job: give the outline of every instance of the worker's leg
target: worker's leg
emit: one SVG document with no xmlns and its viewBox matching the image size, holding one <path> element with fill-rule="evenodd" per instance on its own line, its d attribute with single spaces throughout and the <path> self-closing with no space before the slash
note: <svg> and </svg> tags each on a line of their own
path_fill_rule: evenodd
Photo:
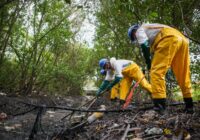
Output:
<svg viewBox="0 0 200 140">
<path fill-rule="evenodd" d="M 129 77 L 134 80 L 138 82 L 139 81 L 140 81 L 140 85 L 146 90 L 151 93 L 152 93 L 152 89 L 150 84 L 146 79 L 144 76 L 144 75 L 141 70 L 137 64 L 133 64 L 129 66 L 122 71 L 122 74 L 128 77 Z"/>
<path fill-rule="evenodd" d="M 120 83 L 116 84 L 116 85 L 112 87 L 111 92 L 110 100 L 111 99 L 112 100 L 118 98 L 119 98 L 119 92 L 120 88 L 119 90 L 120 86 Z"/>
<path fill-rule="evenodd" d="M 142 79 L 140 83 L 141 86 L 146 90 L 149 92 L 152 93 L 152 88 L 149 82 L 148 82 L 144 76 L 144 74 L 142 72 L 139 67 L 138 67 L 139 68 L 136 73 L 135 77 L 136 79 Z M 135 80 L 138 81 L 138 80 Z M 144 78 L 143 77 L 144 77 Z M 142 78 L 143 78 L 143 79 Z"/>
<path fill-rule="evenodd" d="M 190 61 L 189 54 L 188 41 L 187 43 L 184 39 L 182 43 L 182 44 L 179 50 L 176 54 L 172 62 L 172 69 L 176 77 L 178 83 L 182 91 L 184 99 L 185 98 L 190 98 L 192 97 L 191 88 L 190 71 Z"/>
<path fill-rule="evenodd" d="M 154 109 L 158 111 L 161 111 L 166 108 L 166 90 L 165 79 L 165 75 L 168 69 L 169 65 L 169 50 L 168 50 L 169 48 L 167 44 L 166 43 L 162 43 L 160 44 L 164 46 L 155 50 L 154 57 L 151 64 L 151 69 L 150 74 L 152 90 L 152 96 L 154 104 Z"/>
<path fill-rule="evenodd" d="M 155 40 L 154 39 L 154 43 L 152 46 L 153 49 L 151 50 L 154 52 L 154 56 L 152 61 L 151 70 L 151 74 L 152 96 L 153 97 L 155 106 L 159 104 L 166 106 L 165 105 L 166 92 L 165 79 L 165 75 L 168 69 L 171 65 L 171 64 L 175 62 L 182 61 L 181 58 L 179 58 L 176 56 L 182 46 L 183 36 L 181 33 L 174 29 L 168 28 L 164 28 L 157 36 Z M 179 70 L 177 69 L 178 70 L 174 73 L 178 73 Z M 179 75 L 182 76 L 184 75 Z"/>
<path fill-rule="evenodd" d="M 190 65 L 189 50 L 189 46 L 188 48 L 189 42 L 185 39 L 187 38 L 183 37 L 182 43 L 179 49 L 179 50 L 174 57 L 174 58 L 172 62 L 172 68 L 175 75 L 178 83 L 182 91 L 183 96 L 186 106 L 186 111 L 191 112 L 193 112 L 193 106 L 192 95 L 191 88 L 190 71 Z"/>
<path fill-rule="evenodd" d="M 159 45 L 156 49 L 154 53 L 154 56 L 151 65 L 150 75 L 152 88 L 152 95 L 153 99 L 161 99 L 166 98 L 166 93 L 165 76 L 167 71 L 170 65 L 170 61 L 172 59 L 170 58 L 172 54 L 170 52 L 170 48 L 172 48 L 174 44 L 171 42 L 170 41 L 174 38 L 172 37 L 164 39 L 157 45 Z"/>
<path fill-rule="evenodd" d="M 166 90 L 165 77 L 166 73 L 170 66 L 174 57 L 178 50 L 180 45 L 180 42 L 178 37 L 173 35 L 169 35 L 169 34 L 173 34 L 173 30 L 166 29 L 163 29 L 161 33 L 157 37 L 155 41 L 156 46 L 154 46 L 154 56 L 151 65 L 150 75 L 151 79 L 152 92 L 152 96 L 156 110 L 160 111 L 160 109 L 165 109 L 166 95 Z"/>
<path fill-rule="evenodd" d="M 132 83 L 132 79 L 128 77 L 124 76 L 124 77 L 120 82 L 120 98 L 119 96 L 120 100 L 123 100 L 123 102 L 126 98 L 128 94 Z"/>
<path fill-rule="evenodd" d="M 164 28 L 157 36 L 152 47 L 154 51 L 153 53 L 154 53 L 153 59 L 151 64 L 151 68 L 150 72 L 152 89 L 152 97 L 157 99 L 162 98 L 166 98 L 166 93 L 165 76 L 167 71 L 171 65 L 172 62 L 182 43 L 182 37 L 180 33 L 176 30 L 171 28 Z"/>
</svg>

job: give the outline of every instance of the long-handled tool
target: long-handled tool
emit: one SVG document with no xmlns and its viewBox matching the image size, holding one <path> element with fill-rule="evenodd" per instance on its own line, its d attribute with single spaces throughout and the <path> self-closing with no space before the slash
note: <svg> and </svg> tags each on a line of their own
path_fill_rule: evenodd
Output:
<svg viewBox="0 0 200 140">
<path fill-rule="evenodd" d="M 143 76 L 139 81 L 135 83 L 135 84 L 131 89 L 129 95 L 127 97 L 125 102 L 123 106 L 123 109 L 126 109 L 130 103 L 132 99 L 134 91 L 139 85 L 142 80 L 143 80 L 145 76 Z"/>
<path fill-rule="evenodd" d="M 96 101 L 97 97 L 95 97 L 93 98 L 84 104 L 78 107 L 78 109 L 83 108 L 81 107 L 85 106 L 91 102 L 93 102 L 88 106 L 92 106 L 90 105 L 92 104 Z M 72 112 L 68 114 L 61 119 L 61 121 L 68 117 L 69 116 L 71 116 L 75 113 L 73 112 Z"/>
<path fill-rule="evenodd" d="M 87 105 L 89 106 L 86 108 L 89 109 L 95 102 L 97 100 L 98 97 L 96 96 L 84 104 L 78 107 L 79 110 L 81 108 Z M 72 112 L 68 114 L 62 118 L 61 121 L 63 120 L 69 116 L 70 116 L 71 119 L 72 115 L 74 115 L 74 112 Z M 101 95 L 108 91 L 107 90 L 102 91 L 99 95 Z M 89 104 L 89 105 L 88 105 Z"/>
<path fill-rule="evenodd" d="M 67 129 L 71 131 L 83 128 L 84 126 L 90 124 L 94 121 L 102 117 L 104 113 L 102 112 L 95 112 L 87 118 L 87 120 L 69 129 Z M 87 110 L 91 108 L 90 107 L 94 104 L 98 97 L 94 97 L 93 99 L 88 102 L 91 102 L 87 108 Z M 100 110 L 105 110 L 106 109 L 104 105 L 101 105 L 100 108 Z M 106 92 L 108 91 L 106 90 L 102 91 L 99 95 L 101 95 Z M 86 104 L 82 105 L 83 106 Z"/>
<path fill-rule="evenodd" d="M 104 112 L 95 112 L 91 114 L 85 121 L 81 123 L 66 130 L 65 132 L 69 132 L 67 133 L 72 132 L 73 132 L 81 129 L 85 126 L 90 124 L 96 120 L 100 118 L 104 115 Z M 106 110 L 106 106 L 105 105 L 101 105 L 99 110 L 102 111 L 102 110 Z"/>
</svg>

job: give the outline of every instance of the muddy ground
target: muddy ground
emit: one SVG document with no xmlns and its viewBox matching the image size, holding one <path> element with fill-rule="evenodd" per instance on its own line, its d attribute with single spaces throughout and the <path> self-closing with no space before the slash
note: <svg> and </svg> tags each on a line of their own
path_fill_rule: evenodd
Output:
<svg viewBox="0 0 200 140">
<path fill-rule="evenodd" d="M 4 112 L 7 114 L 7 118 L 0 120 L 0 140 L 26 140 L 30 139 L 41 140 L 62 140 L 66 139 L 83 140 L 124 140 L 128 139 L 133 140 L 152 140 L 156 139 L 163 140 L 181 140 L 183 139 L 200 140 L 200 112 L 199 103 L 195 103 L 195 112 L 192 114 L 183 113 L 184 105 L 169 106 L 166 112 L 160 114 L 150 109 L 144 110 L 139 110 L 134 108 L 146 108 L 153 105 L 142 103 L 136 106 L 135 103 L 131 112 L 109 113 L 104 113 L 104 115 L 101 119 L 97 120 L 90 124 L 86 123 L 86 125 L 76 129 L 69 129 L 87 120 L 85 119 L 92 114 L 77 112 L 65 118 L 64 117 L 71 112 L 70 111 L 55 109 L 45 109 L 46 106 L 59 106 L 77 108 L 81 105 L 92 99 L 94 97 L 85 96 L 51 97 L 44 96 L 30 97 L 16 97 L 0 96 L 0 113 Z M 112 102 L 103 96 L 94 102 L 90 109 L 98 109 L 101 104 L 104 104 L 108 110 L 120 109 L 120 104 L 116 101 Z M 44 106 L 42 110 L 36 107 L 24 103 L 26 103 Z M 87 105 L 86 107 L 81 109 L 87 109 Z"/>
</svg>

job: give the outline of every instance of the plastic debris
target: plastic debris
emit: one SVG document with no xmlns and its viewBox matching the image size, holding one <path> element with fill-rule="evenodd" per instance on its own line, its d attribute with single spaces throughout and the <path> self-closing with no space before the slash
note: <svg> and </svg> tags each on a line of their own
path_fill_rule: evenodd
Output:
<svg viewBox="0 0 200 140">
<path fill-rule="evenodd" d="M 96 112 L 94 113 L 90 116 L 88 117 L 87 122 L 90 123 L 91 123 L 100 118 L 105 114 L 102 112 Z M 106 106 L 105 105 L 101 105 L 100 108 L 100 110 L 105 110 L 106 108 Z"/>
<path fill-rule="evenodd" d="M 162 134 L 163 132 L 164 131 L 160 128 L 159 128 L 153 127 L 155 128 L 149 128 L 145 130 L 145 133 L 149 135 Z"/>
<path fill-rule="evenodd" d="M 13 126 L 5 126 L 4 129 L 5 127 L 6 131 L 10 131 L 15 129 L 15 127 Z"/>
<path fill-rule="evenodd" d="M 5 96 L 8 94 L 0 92 L 0 95 Z"/>
<path fill-rule="evenodd" d="M 0 120 L 3 120 L 7 118 L 7 114 L 3 112 L 1 113 L 0 114 Z"/>
</svg>

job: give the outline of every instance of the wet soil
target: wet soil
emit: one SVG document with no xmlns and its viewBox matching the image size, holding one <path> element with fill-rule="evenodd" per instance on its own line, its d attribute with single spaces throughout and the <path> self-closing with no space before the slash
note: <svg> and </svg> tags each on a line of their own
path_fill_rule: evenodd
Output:
<svg viewBox="0 0 200 140">
<path fill-rule="evenodd" d="M 0 140 L 26 140 L 30 139 L 41 140 L 72 140 L 70 139 L 79 140 L 119 140 L 140 139 L 149 140 L 159 139 L 162 140 L 180 140 L 185 139 L 188 137 L 193 140 L 200 140 L 200 107 L 199 103 L 195 104 L 195 112 L 192 114 L 183 113 L 184 105 L 173 106 L 169 106 L 165 112 L 159 113 L 152 110 L 140 111 L 134 108 L 131 112 L 109 113 L 104 113 L 104 115 L 101 119 L 97 120 L 90 124 L 87 123 L 78 129 L 70 130 L 73 126 L 78 125 L 85 121 L 92 113 L 77 112 L 65 118 L 63 117 L 72 112 L 64 110 L 45 109 L 45 106 L 60 106 L 76 108 L 92 99 L 94 97 L 84 96 L 52 97 L 47 96 L 25 97 L 16 96 L 16 97 L 0 96 L 0 113 L 5 112 L 8 118 L 0 120 Z M 111 101 L 104 97 L 100 97 L 92 106 L 91 109 L 98 109 L 100 105 L 105 104 L 107 109 L 120 109 L 120 105 L 118 101 Z M 27 103 L 39 105 L 44 105 L 43 109 L 36 108 L 23 103 Z M 147 107 L 152 105 L 144 105 L 143 103 L 138 106 L 133 105 L 133 107 Z"/>
</svg>

